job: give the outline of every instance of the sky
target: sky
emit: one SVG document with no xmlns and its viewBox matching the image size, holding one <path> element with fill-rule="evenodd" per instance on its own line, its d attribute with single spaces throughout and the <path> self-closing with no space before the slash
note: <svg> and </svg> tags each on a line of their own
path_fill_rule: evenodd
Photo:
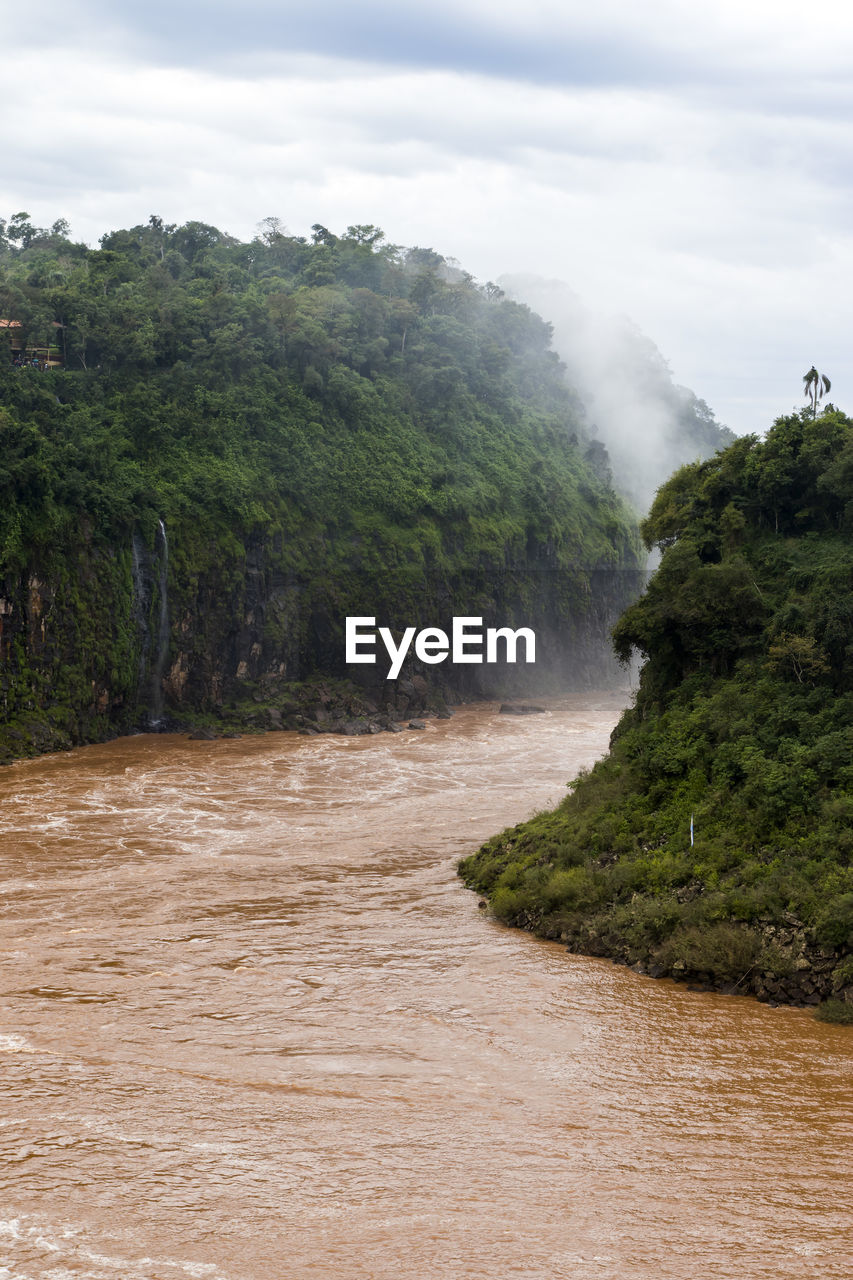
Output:
<svg viewBox="0 0 853 1280">
<path fill-rule="evenodd" d="M 832 401 L 853 413 L 853 358 L 850 351 L 853 155 L 853 12 L 836 2 L 645 0 L 524 0 L 432 0 L 295 3 L 284 0 L 150 0 L 145 6 L 104 0 L 70 0 L 44 18 L 1 0 L 5 118 L 0 140 L 0 217 L 25 209 L 39 226 L 67 217 L 74 237 L 95 245 L 102 233 L 161 215 L 167 223 L 198 219 L 247 240 L 268 215 L 304 236 L 317 221 L 337 232 L 356 222 L 380 225 L 392 243 L 435 248 L 484 281 L 519 272 L 565 281 L 592 309 L 629 318 L 658 345 L 679 384 L 689 386 L 735 432 L 764 431 L 776 416 L 802 404 L 802 376 L 812 364 L 832 379 Z"/>
</svg>

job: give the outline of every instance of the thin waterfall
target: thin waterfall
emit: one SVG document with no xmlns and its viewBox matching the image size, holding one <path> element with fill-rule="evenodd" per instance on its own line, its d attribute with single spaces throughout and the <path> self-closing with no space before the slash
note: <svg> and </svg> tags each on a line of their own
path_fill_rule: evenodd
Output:
<svg viewBox="0 0 853 1280">
<path fill-rule="evenodd" d="M 159 590 L 159 620 L 155 658 L 151 678 L 151 684 L 149 718 L 149 728 L 157 728 L 163 721 L 163 695 L 162 682 L 168 655 L 170 635 L 169 630 L 168 599 L 168 541 L 164 523 L 161 518 L 158 522 L 161 548 L 160 555 Z"/>
</svg>

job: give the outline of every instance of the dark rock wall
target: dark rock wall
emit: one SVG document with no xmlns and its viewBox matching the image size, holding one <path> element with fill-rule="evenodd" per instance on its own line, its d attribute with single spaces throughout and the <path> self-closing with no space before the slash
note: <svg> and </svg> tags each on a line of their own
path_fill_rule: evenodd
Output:
<svg viewBox="0 0 853 1280">
<path fill-rule="evenodd" d="M 83 527 L 74 545 L 37 557 L 27 571 L 0 584 L 0 693 L 3 717 L 0 754 L 4 758 L 100 739 L 137 728 L 150 728 L 159 689 L 166 723 L 180 723 L 198 712 L 215 714 L 248 698 L 283 705 L 300 683 L 327 677 L 351 682 L 379 707 L 416 711 L 428 689 L 450 698 L 500 697 L 609 685 L 620 677 L 610 650 L 609 631 L 620 611 L 641 589 L 642 575 L 634 569 L 551 569 L 541 563 L 488 566 L 450 575 L 407 571 L 376 574 L 361 569 L 320 567 L 315 575 L 295 572 L 282 536 L 250 539 L 229 549 L 213 543 L 197 545 L 178 528 L 169 529 L 168 551 L 155 526 L 145 537 L 137 530 L 122 547 L 99 547 Z M 537 664 L 424 665 L 408 657 L 397 681 L 387 681 L 388 658 L 379 642 L 376 665 L 346 666 L 343 631 L 347 615 L 375 616 L 377 627 L 439 626 L 450 632 L 454 615 L 482 616 L 484 626 L 531 626 L 537 635 Z M 159 634 L 165 582 L 167 635 Z"/>
</svg>

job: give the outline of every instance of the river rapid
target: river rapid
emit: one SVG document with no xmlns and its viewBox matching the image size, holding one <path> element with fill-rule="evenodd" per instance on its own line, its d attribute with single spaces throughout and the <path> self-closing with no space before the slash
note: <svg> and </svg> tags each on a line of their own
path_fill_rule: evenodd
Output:
<svg viewBox="0 0 853 1280">
<path fill-rule="evenodd" d="M 146 735 L 16 764 L 0 772 L 0 962 L 0 1280 L 499 1280 L 504 1277 L 569 1277 L 573 1280 L 848 1280 L 853 1272 L 851 1173 L 851 1029 L 819 1024 L 806 1011 L 762 1006 L 746 998 L 694 993 L 508 930 L 489 920 L 455 875 L 455 862 L 490 834 L 559 799 L 569 778 L 604 751 L 622 699 L 603 694 L 566 697 L 539 717 L 498 716 L 496 707 L 468 707 L 420 732 L 359 738 L 278 735 L 212 742 Z"/>
</svg>

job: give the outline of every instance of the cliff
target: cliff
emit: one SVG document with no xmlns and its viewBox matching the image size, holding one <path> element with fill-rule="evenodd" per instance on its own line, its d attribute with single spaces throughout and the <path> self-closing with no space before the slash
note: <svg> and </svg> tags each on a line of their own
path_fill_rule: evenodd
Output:
<svg viewBox="0 0 853 1280">
<path fill-rule="evenodd" d="M 109 234 L 95 251 L 53 235 L 0 255 L 0 309 L 15 320 L 18 345 L 33 345 L 48 333 L 62 354 L 62 368 L 17 367 L 0 359 L 0 633 L 1 757 L 6 758 L 143 728 L 213 723 L 233 727 L 313 726 L 405 714 L 448 696 L 473 697 L 599 683 L 614 675 L 606 637 L 616 615 L 639 591 L 639 547 L 634 516 L 614 492 L 541 319 L 428 250 L 399 250 L 372 227 L 352 227 L 341 237 L 317 226 L 311 243 L 272 227 L 248 245 L 202 223 L 170 228 L 153 217 L 147 225 Z M 532 626 L 539 637 L 536 668 L 408 664 L 392 689 L 379 668 L 345 666 L 343 640 L 346 615 L 368 615 L 391 627 L 447 625 L 454 615 L 481 616 L 485 625 Z"/>
</svg>

